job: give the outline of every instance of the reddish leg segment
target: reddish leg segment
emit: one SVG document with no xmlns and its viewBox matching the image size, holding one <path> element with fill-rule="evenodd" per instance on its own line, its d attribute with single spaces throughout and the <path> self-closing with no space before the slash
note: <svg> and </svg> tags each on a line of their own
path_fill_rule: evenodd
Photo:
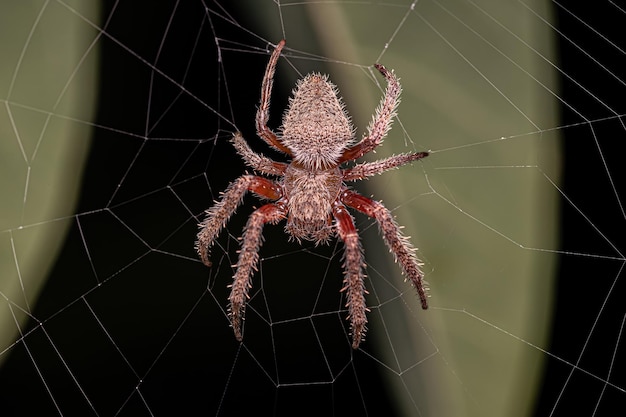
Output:
<svg viewBox="0 0 626 417">
<path fill-rule="evenodd" d="M 415 254 L 416 249 L 412 245 L 407 237 L 402 234 L 390 211 L 381 203 L 360 195 L 355 192 L 346 189 L 341 196 L 341 200 L 347 205 L 377 220 L 385 242 L 395 256 L 395 260 L 399 263 L 406 277 L 411 281 L 419 296 L 422 308 L 428 309 L 427 295 L 420 266 L 422 265 Z"/>
<path fill-rule="evenodd" d="M 283 194 L 282 189 L 279 185 L 268 179 L 261 177 L 250 175 L 244 175 L 230 184 L 224 192 L 220 201 L 206 211 L 206 217 L 204 221 L 199 224 L 200 230 L 197 237 L 196 245 L 196 249 L 203 263 L 208 266 L 211 266 L 210 255 L 210 248 L 218 235 L 230 217 L 241 203 L 243 197 L 247 191 L 251 191 L 260 196 L 273 200 L 281 198 Z"/>
<path fill-rule="evenodd" d="M 376 148 L 382 141 L 391 127 L 392 120 L 395 115 L 395 111 L 398 104 L 401 91 L 401 87 L 397 78 L 394 73 L 388 70 L 380 64 L 375 64 L 375 68 L 386 78 L 388 85 L 384 96 L 368 129 L 368 135 L 355 145 L 345 150 L 338 163 L 357 159 Z"/>
<path fill-rule="evenodd" d="M 341 292 L 345 291 L 347 300 L 346 306 L 349 313 L 348 318 L 351 324 L 353 342 L 352 347 L 356 350 L 365 336 L 367 320 L 366 313 L 369 311 L 366 306 L 365 295 L 364 274 L 363 270 L 364 264 L 363 254 L 357 231 L 352 218 L 344 205 L 336 201 L 333 206 L 333 214 L 335 219 L 339 236 L 343 241 L 345 246 L 344 259 L 344 285 Z"/>
</svg>

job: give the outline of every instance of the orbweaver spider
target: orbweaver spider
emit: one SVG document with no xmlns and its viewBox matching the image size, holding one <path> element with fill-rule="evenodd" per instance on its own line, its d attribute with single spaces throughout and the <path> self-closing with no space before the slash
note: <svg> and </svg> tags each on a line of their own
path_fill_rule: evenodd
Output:
<svg viewBox="0 0 626 417">
<path fill-rule="evenodd" d="M 390 211 L 379 202 L 360 195 L 346 186 L 345 182 L 360 180 L 428 156 L 428 152 L 399 154 L 382 160 L 341 168 L 342 163 L 355 160 L 379 146 L 389 130 L 398 105 L 401 88 L 396 75 L 378 63 L 374 66 L 385 78 L 388 84 L 384 95 L 368 128 L 368 133 L 359 142 L 355 141 L 353 128 L 335 86 L 323 75 L 312 73 L 297 82 L 278 135 L 268 127 L 270 97 L 276 65 L 285 43 L 282 39 L 272 53 L 262 83 L 260 104 L 256 116 L 256 132 L 270 147 L 291 157 L 291 163 L 277 162 L 253 151 L 239 132 L 235 133 L 231 141 L 237 152 L 249 167 L 261 174 L 278 177 L 275 181 L 256 175 L 243 175 L 229 185 L 218 202 L 208 210 L 197 237 L 196 248 L 203 263 L 210 267 L 209 250 L 219 233 L 241 202 L 246 192 L 251 191 L 259 197 L 273 201 L 260 207 L 250 215 L 245 228 L 229 298 L 229 316 L 236 339 L 242 341 L 242 324 L 253 272 L 257 267 L 259 249 L 262 243 L 262 228 L 266 223 L 275 224 L 286 218 L 285 231 L 294 239 L 326 243 L 336 234 L 344 243 L 344 287 L 354 349 L 358 348 L 365 335 L 368 309 L 365 300 L 364 269 L 365 265 L 363 253 L 356 227 L 347 206 L 376 219 L 385 242 L 402 269 L 417 291 L 423 309 L 428 308 L 427 296 L 419 261 L 408 238 L 402 234 Z"/>
</svg>

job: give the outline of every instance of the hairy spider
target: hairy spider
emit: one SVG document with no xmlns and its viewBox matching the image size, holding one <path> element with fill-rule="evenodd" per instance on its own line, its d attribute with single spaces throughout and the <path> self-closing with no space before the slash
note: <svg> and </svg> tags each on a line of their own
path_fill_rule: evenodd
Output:
<svg viewBox="0 0 626 417">
<path fill-rule="evenodd" d="M 417 291 L 423 309 L 428 308 L 427 296 L 419 261 L 408 238 L 402 234 L 390 211 L 381 203 L 360 195 L 346 186 L 345 182 L 359 180 L 428 156 L 428 152 L 398 154 L 382 160 L 340 168 L 343 163 L 355 160 L 379 146 L 389 130 L 398 105 L 401 88 L 396 75 L 378 63 L 374 66 L 387 80 L 387 88 L 364 137 L 356 143 L 352 125 L 336 88 L 324 75 L 312 73 L 297 82 L 278 135 L 267 126 L 271 92 L 276 65 L 286 41 L 282 40 L 271 55 L 262 83 L 260 104 L 256 116 L 256 133 L 272 148 L 291 156 L 291 163 L 277 162 L 253 151 L 239 132 L 235 133 L 231 141 L 237 152 L 252 169 L 261 174 L 278 177 L 275 181 L 256 175 L 243 175 L 229 185 L 218 202 L 208 210 L 197 237 L 196 248 L 203 263 L 210 267 L 209 250 L 219 233 L 241 202 L 246 192 L 251 191 L 259 197 L 274 201 L 260 207 L 251 214 L 246 224 L 229 298 L 229 317 L 237 340 L 242 341 L 242 324 L 253 272 L 257 267 L 264 223 L 275 224 L 286 218 L 286 232 L 297 241 L 304 239 L 318 243 L 326 243 L 336 234 L 345 244 L 344 263 L 344 285 L 341 291 L 345 291 L 354 349 L 358 348 L 365 335 L 368 309 L 365 300 L 364 269 L 365 265 L 363 252 L 353 219 L 346 207 L 350 207 L 376 219 L 385 242 L 406 275 Z"/>
</svg>

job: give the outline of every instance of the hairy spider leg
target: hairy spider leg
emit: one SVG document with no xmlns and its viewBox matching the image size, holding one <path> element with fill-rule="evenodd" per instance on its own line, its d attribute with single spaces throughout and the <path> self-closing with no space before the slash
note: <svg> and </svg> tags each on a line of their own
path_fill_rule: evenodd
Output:
<svg viewBox="0 0 626 417">
<path fill-rule="evenodd" d="M 419 152 L 415 153 L 407 153 L 395 155 L 384 159 L 371 162 L 367 162 L 342 170 L 344 181 L 352 181 L 361 180 L 373 175 L 380 174 L 386 171 L 400 166 L 423 158 L 428 156 L 430 152 Z"/>
<path fill-rule="evenodd" d="M 209 209 L 205 211 L 206 217 L 204 221 L 199 224 L 200 230 L 197 237 L 196 249 L 203 263 L 208 266 L 211 266 L 210 255 L 210 249 L 220 232 L 236 209 L 241 203 L 246 192 L 250 191 L 262 197 L 272 200 L 278 200 L 283 196 L 282 187 L 269 179 L 252 175 L 243 175 L 231 183 L 223 193 L 221 200 Z"/>
<path fill-rule="evenodd" d="M 287 168 L 288 164 L 274 161 L 266 156 L 254 152 L 249 146 L 243 137 L 240 132 L 235 132 L 231 140 L 231 142 L 237 152 L 242 158 L 246 164 L 256 171 L 265 174 L 279 176 L 284 175 Z"/>
<path fill-rule="evenodd" d="M 339 163 L 357 159 L 379 146 L 386 135 L 391 128 L 391 122 L 396 113 L 396 109 L 399 103 L 399 98 L 401 91 L 401 87 L 397 78 L 393 72 L 388 70 L 382 64 L 375 64 L 375 68 L 386 78 L 388 84 L 384 95 L 377 109 L 374 117 L 368 128 L 368 135 L 363 138 L 360 142 L 344 151 L 339 161 Z"/>
<path fill-rule="evenodd" d="M 263 226 L 267 223 L 275 224 L 285 218 L 287 213 L 285 205 L 281 203 L 271 203 L 262 206 L 251 214 L 245 227 L 235 273 L 231 287 L 231 292 L 229 296 L 229 314 L 235 337 L 238 341 L 242 341 L 242 324 L 245 314 L 246 303 L 249 298 L 249 291 L 251 287 L 251 277 L 254 271 L 258 269 L 259 250 L 263 241 L 262 232 Z"/>
<path fill-rule="evenodd" d="M 367 318 L 366 314 L 369 310 L 366 305 L 365 296 L 366 292 L 364 281 L 365 276 L 363 271 L 364 263 L 363 253 L 358 234 L 352 217 L 342 202 L 336 201 L 333 205 L 333 215 L 336 221 L 337 230 L 339 236 L 344 243 L 344 255 L 343 259 L 344 279 L 344 285 L 341 291 L 346 293 L 348 313 L 348 318 L 350 321 L 353 341 L 352 345 L 353 349 L 357 349 L 360 343 L 364 338 L 366 330 Z"/>
<path fill-rule="evenodd" d="M 267 125 L 269 118 L 269 113 L 270 99 L 273 86 L 273 79 L 278 59 L 286 41 L 283 38 L 277 45 L 271 56 L 262 82 L 261 95 L 261 101 L 256 116 L 256 128 L 258 136 L 262 138 L 266 143 L 276 150 L 292 155 L 291 151 L 283 144 L 278 140 L 277 136 Z"/>
<path fill-rule="evenodd" d="M 347 205 L 373 218 L 377 221 L 385 242 L 401 267 L 405 276 L 411 281 L 417 292 L 423 309 L 428 309 L 427 294 L 427 290 L 424 284 L 422 271 L 420 269 L 421 264 L 415 253 L 416 249 L 412 245 L 407 237 L 402 234 L 398 225 L 395 221 L 391 213 L 382 203 L 363 196 L 353 191 L 346 189 L 340 196 L 341 201 Z"/>
</svg>

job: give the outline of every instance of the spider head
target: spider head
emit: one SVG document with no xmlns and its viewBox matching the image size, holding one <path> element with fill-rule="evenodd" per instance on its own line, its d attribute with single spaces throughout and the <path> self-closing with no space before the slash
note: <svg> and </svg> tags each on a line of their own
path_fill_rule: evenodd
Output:
<svg viewBox="0 0 626 417">
<path fill-rule="evenodd" d="M 298 81 L 289 102 L 289 106 L 283 118 L 282 133 L 281 141 L 292 151 L 294 160 L 308 169 L 315 170 L 326 169 L 336 166 L 344 150 L 352 144 L 354 136 L 354 131 L 350 119 L 338 94 L 337 88 L 329 81 L 327 76 L 313 73 Z"/>
</svg>

